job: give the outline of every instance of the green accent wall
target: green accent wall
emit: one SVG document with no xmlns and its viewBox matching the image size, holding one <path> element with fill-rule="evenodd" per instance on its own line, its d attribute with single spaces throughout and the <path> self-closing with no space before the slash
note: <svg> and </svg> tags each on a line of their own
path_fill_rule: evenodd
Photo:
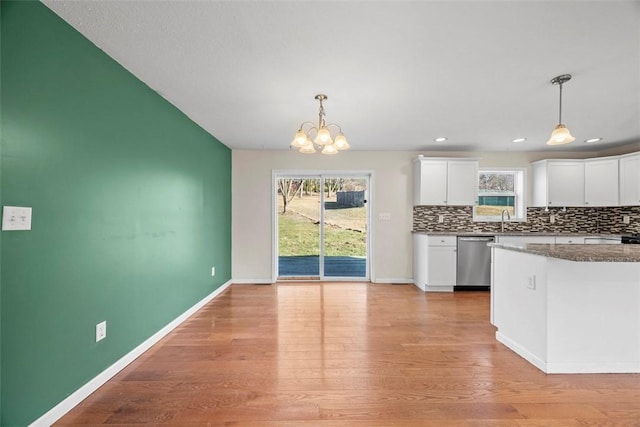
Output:
<svg viewBox="0 0 640 427">
<path fill-rule="evenodd" d="M 1 1 L 1 204 L 33 207 L 32 231 L 2 232 L 0 276 L 1 426 L 21 426 L 29 424 L 231 278 L 231 151 L 39 2 Z M 107 339 L 95 343 L 95 324 L 107 320 Z M 216 267 L 216 277 L 211 277 L 212 266 Z"/>
</svg>

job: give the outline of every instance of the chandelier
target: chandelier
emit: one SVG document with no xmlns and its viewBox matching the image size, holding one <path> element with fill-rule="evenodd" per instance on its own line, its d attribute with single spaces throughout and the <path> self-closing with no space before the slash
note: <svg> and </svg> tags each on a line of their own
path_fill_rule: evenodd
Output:
<svg viewBox="0 0 640 427">
<path fill-rule="evenodd" d="M 555 85 L 559 85 L 560 92 L 559 105 L 559 117 L 558 124 L 554 129 L 549 140 L 548 139 L 547 145 L 558 145 L 570 143 L 576 139 L 570 133 L 569 129 L 563 124 L 561 119 L 562 109 L 562 87 L 564 83 L 570 80 L 572 76 L 569 74 L 564 74 L 553 78 L 550 82 Z"/>
<path fill-rule="evenodd" d="M 292 147 L 298 148 L 301 153 L 310 154 L 316 153 L 319 149 L 322 154 L 336 154 L 340 151 L 348 149 L 350 147 L 344 134 L 339 126 L 335 124 L 325 124 L 325 114 L 323 102 L 327 100 L 327 96 L 323 94 L 318 94 L 314 98 L 319 101 L 319 109 L 318 122 L 317 126 L 311 122 L 305 122 L 301 124 L 291 144 Z M 330 133 L 332 128 L 335 134 Z"/>
</svg>

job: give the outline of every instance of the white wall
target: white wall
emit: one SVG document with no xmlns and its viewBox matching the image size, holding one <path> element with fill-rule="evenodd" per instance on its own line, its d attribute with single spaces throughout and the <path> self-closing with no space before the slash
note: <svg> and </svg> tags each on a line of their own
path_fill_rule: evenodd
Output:
<svg viewBox="0 0 640 427">
<path fill-rule="evenodd" d="M 272 275 L 272 187 L 272 170 L 373 171 L 373 187 L 370 193 L 372 225 L 374 229 L 371 263 L 373 281 L 410 281 L 412 276 L 411 247 L 412 203 L 412 163 L 415 153 L 405 152 L 379 152 L 349 151 L 333 156 L 300 154 L 296 151 L 251 151 L 233 150 L 232 156 L 232 276 L 235 282 L 270 282 Z M 391 221 L 381 221 L 377 219 L 379 211 L 391 213 Z"/>
<path fill-rule="evenodd" d="M 528 167 L 530 162 L 544 158 L 595 157 L 598 153 L 522 152 L 469 153 L 377 151 L 347 151 L 334 156 L 316 155 L 304 155 L 292 150 L 274 151 L 232 150 L 232 278 L 235 283 L 270 283 L 272 276 L 272 170 L 308 170 L 373 171 L 372 206 L 371 218 L 373 228 L 371 261 L 373 282 L 412 282 L 412 238 L 411 234 L 413 210 L 412 201 L 412 160 L 419 154 L 436 157 L 475 157 L 480 159 L 480 167 Z M 381 211 L 391 213 L 391 221 L 378 221 L 378 215 Z"/>
</svg>

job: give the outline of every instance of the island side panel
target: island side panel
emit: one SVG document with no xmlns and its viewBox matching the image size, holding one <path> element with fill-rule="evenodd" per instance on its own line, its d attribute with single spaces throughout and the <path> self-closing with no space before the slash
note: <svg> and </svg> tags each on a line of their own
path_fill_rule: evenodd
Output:
<svg viewBox="0 0 640 427">
<path fill-rule="evenodd" d="M 546 258 L 530 254 L 497 248 L 493 248 L 494 264 L 492 291 L 493 315 L 494 324 L 497 328 L 496 339 L 545 372 L 546 367 L 547 341 L 546 264 Z"/>
<path fill-rule="evenodd" d="M 576 262 L 550 258 L 547 265 L 548 279 L 548 322 L 547 373 L 601 373 L 640 372 L 640 263 L 624 262 Z"/>
</svg>

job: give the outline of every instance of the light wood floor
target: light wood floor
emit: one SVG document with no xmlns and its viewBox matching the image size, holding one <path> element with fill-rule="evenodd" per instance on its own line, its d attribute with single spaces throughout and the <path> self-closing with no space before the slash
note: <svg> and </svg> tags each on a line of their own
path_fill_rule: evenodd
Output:
<svg viewBox="0 0 640 427">
<path fill-rule="evenodd" d="M 290 283 L 275 285 L 233 285 L 59 421 L 59 425 L 139 424 L 191 426 L 376 426 L 640 426 L 640 375 L 619 374 L 599 375 L 545 375 L 495 340 L 495 329 L 489 323 L 489 293 L 424 294 L 411 285 L 387 285 L 360 283 Z"/>
</svg>

